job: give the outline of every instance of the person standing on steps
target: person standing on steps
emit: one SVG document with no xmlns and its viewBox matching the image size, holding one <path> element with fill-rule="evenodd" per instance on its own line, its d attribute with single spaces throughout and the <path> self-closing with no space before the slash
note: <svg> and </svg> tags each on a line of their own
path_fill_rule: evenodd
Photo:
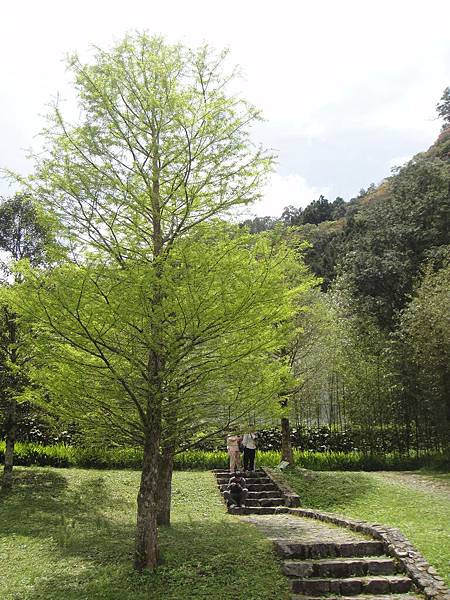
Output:
<svg viewBox="0 0 450 600">
<path fill-rule="evenodd" d="M 248 489 L 245 487 L 246 483 L 244 478 L 240 472 L 236 471 L 231 477 L 228 484 L 227 489 L 223 493 L 225 499 L 227 503 L 227 507 L 230 508 L 234 506 L 239 507 L 245 506 L 245 502 L 248 494 Z"/>
<path fill-rule="evenodd" d="M 251 432 L 244 434 L 242 443 L 244 447 L 244 456 L 243 460 L 244 464 L 244 471 L 254 471 L 255 469 L 254 462 L 255 464 L 256 442 L 256 433 Z"/>
<path fill-rule="evenodd" d="M 239 435 L 235 433 L 231 433 L 227 438 L 227 450 L 229 455 L 230 469 L 231 473 L 235 472 L 241 468 L 240 450 L 240 446 L 242 439 Z"/>
</svg>

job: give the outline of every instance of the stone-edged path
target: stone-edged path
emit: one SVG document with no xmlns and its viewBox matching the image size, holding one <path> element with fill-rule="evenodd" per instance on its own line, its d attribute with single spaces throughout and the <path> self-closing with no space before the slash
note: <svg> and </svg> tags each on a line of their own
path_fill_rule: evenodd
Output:
<svg viewBox="0 0 450 600">
<path fill-rule="evenodd" d="M 245 477 L 249 493 L 245 507 L 228 509 L 228 511 L 253 524 L 274 543 L 276 550 L 283 560 L 283 571 L 290 581 L 292 593 L 291 600 L 381 600 L 423 600 L 409 575 L 405 574 L 401 560 L 385 554 L 386 544 L 364 533 L 317 519 L 320 515 L 299 515 L 302 509 L 290 508 L 298 505 L 298 497 L 270 470 L 261 469 Z M 224 490 L 231 474 L 226 471 L 215 471 L 220 493 Z M 429 600 L 434 597 L 434 592 L 425 594 Z M 445 597 L 437 590 L 438 597 Z M 370 535 L 374 534 L 369 526 Z M 303 510 L 306 514 L 312 511 Z"/>
<path fill-rule="evenodd" d="M 283 572 L 290 580 L 293 600 L 305 600 L 322 598 L 337 598 L 341 600 L 350 597 L 354 600 L 389 600 L 394 598 L 400 600 L 417 600 L 421 597 L 414 591 L 412 581 L 400 571 L 398 563 L 392 558 L 384 555 L 383 543 L 340 527 L 325 524 L 306 518 L 283 514 L 272 515 L 251 515 L 239 517 L 244 521 L 252 523 L 274 543 L 277 553 L 283 558 Z"/>
</svg>

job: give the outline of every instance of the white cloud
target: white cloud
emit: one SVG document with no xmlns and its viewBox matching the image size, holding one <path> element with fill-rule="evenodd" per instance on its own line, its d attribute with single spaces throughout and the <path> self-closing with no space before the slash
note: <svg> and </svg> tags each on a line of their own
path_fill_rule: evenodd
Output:
<svg viewBox="0 0 450 600">
<path fill-rule="evenodd" d="M 242 64 L 245 79 L 236 84 L 244 96 L 261 108 L 270 125 L 266 132 L 266 144 L 273 147 L 278 139 L 295 136 L 317 140 L 325 146 L 333 143 L 333 136 L 348 137 L 350 143 L 355 143 L 355 131 L 368 139 L 379 131 L 398 132 L 409 144 L 403 149 L 378 148 L 379 162 L 386 165 L 390 155 L 414 152 L 433 141 L 441 126 L 435 119 L 435 105 L 450 79 L 450 40 L 448 34 L 450 7 L 448 0 L 435 0 L 427 4 L 417 0 L 383 0 L 370 4 L 358 0 L 302 2 L 289 0 L 276 4 L 267 0 L 229 0 L 226 5 L 205 0 L 153 2 L 146 0 L 128 0 L 125 11 L 120 0 L 81 0 L 63 5 L 53 0 L 3 3 L 0 24 L 0 71 L 2 78 L 2 94 L 0 100 L 0 167 L 20 167 L 23 162 L 23 149 L 38 144 L 33 137 L 43 125 L 37 115 L 45 111 L 45 105 L 59 90 L 64 98 L 71 95 L 70 79 L 61 60 L 67 51 L 79 50 L 84 58 L 90 42 L 106 48 L 128 30 L 143 29 L 167 36 L 168 40 L 196 45 L 206 41 L 216 48 L 231 47 L 230 62 Z M 274 179 L 260 207 L 279 214 L 285 204 L 294 203 L 309 186 L 300 175 L 291 175 L 280 180 Z M 286 173 L 302 173 L 311 181 L 337 186 L 327 169 L 317 160 L 319 176 L 314 177 L 297 161 L 298 149 L 280 157 L 280 171 Z M 360 160 L 355 160 L 352 174 L 347 177 L 348 187 L 357 192 L 362 165 Z M 342 156 L 335 156 L 335 164 L 342 164 Z"/>
<path fill-rule="evenodd" d="M 304 207 L 318 197 L 321 193 L 325 195 L 328 193 L 328 189 L 319 189 L 308 184 L 304 177 L 296 174 L 291 174 L 284 176 L 274 172 L 263 191 L 263 195 L 262 199 L 254 204 L 246 211 L 248 215 L 257 216 L 261 217 L 266 216 L 280 217 L 283 210 L 286 206 L 292 205 L 296 207 Z"/>
<path fill-rule="evenodd" d="M 406 164 L 413 156 L 414 155 L 407 155 L 403 156 L 397 156 L 388 161 L 388 168 L 391 169 L 395 167 L 400 167 Z"/>
</svg>

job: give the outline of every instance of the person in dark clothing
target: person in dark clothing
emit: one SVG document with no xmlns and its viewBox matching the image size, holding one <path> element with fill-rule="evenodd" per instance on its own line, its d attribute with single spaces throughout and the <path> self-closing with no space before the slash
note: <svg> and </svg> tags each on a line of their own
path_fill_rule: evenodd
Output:
<svg viewBox="0 0 450 600">
<path fill-rule="evenodd" d="M 235 506 L 239 507 L 244 506 L 248 494 L 248 490 L 245 486 L 246 484 L 245 480 L 240 472 L 236 472 L 230 479 L 227 488 L 224 492 L 224 497 L 227 502 L 227 506 L 230 507 Z"/>
<path fill-rule="evenodd" d="M 242 443 L 244 447 L 244 471 L 254 471 L 255 467 L 254 465 L 255 461 L 256 445 L 256 433 L 251 432 L 249 433 L 245 433 L 243 437 Z"/>
</svg>

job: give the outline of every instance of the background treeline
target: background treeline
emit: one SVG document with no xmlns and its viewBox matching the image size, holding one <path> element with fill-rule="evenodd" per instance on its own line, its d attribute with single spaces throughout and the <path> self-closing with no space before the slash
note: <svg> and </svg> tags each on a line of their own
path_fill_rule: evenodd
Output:
<svg viewBox="0 0 450 600">
<path fill-rule="evenodd" d="M 292 417 L 298 432 L 327 431 L 328 439 L 345 440 L 342 446 L 367 451 L 396 451 L 402 453 L 441 450 L 447 446 L 450 427 L 450 112 L 448 103 L 440 105 L 445 126 L 435 144 L 428 151 L 418 155 L 377 186 L 372 185 L 347 203 L 338 197 L 332 203 L 322 196 L 302 210 L 291 206 L 285 209 L 280 219 L 256 218 L 243 223 L 255 233 L 275 227 L 290 227 L 299 240 L 308 240 L 311 245 L 305 254 L 305 261 L 313 272 L 322 279 L 321 292 L 311 294 L 310 309 L 302 314 L 299 324 L 303 331 L 299 335 L 301 350 L 294 366 L 301 385 L 291 399 Z M 293 435 L 293 445 L 304 448 L 309 433 Z M 332 449 L 340 450 L 338 441 Z M 323 443 L 324 450 L 331 447 Z"/>
</svg>

